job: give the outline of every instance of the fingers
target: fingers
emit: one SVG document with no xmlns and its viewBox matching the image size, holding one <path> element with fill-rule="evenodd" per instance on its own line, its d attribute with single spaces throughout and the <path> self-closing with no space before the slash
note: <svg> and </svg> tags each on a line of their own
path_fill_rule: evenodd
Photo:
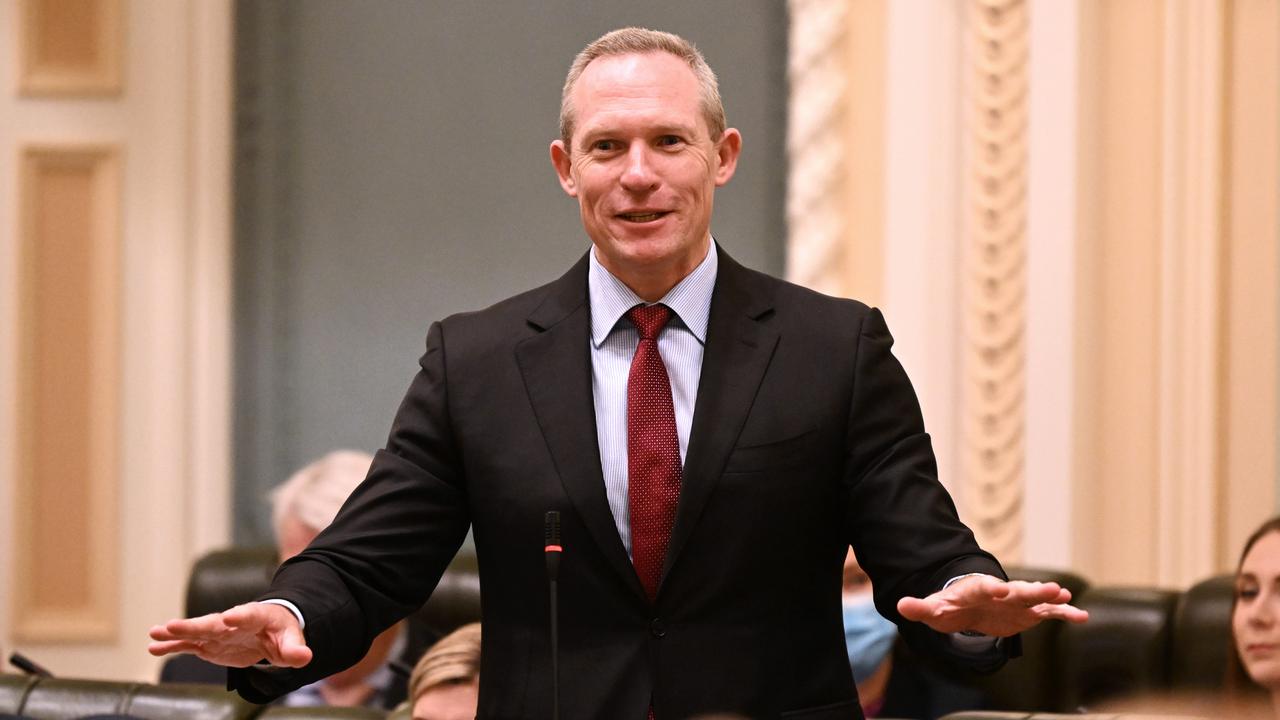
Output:
<svg viewBox="0 0 1280 720">
<path fill-rule="evenodd" d="M 928 599 L 923 599 L 911 597 L 904 597 L 897 603 L 897 610 L 905 619 L 913 621 L 923 621 L 934 616 L 935 612 L 935 604 Z"/>
<path fill-rule="evenodd" d="M 1011 601 L 1015 601 L 1029 607 L 1045 603 L 1055 604 L 1068 602 L 1071 597 L 1070 593 L 1055 582 L 1039 582 L 1011 581 L 1006 584 L 1008 592 L 1005 598 Z"/>
<path fill-rule="evenodd" d="M 173 619 L 161 626 L 152 627 L 150 634 L 153 639 L 164 640 L 182 638 L 191 639 L 210 638 L 226 630 L 226 626 L 219 612 L 194 618 L 184 619 Z"/>
<path fill-rule="evenodd" d="M 1077 624 L 1087 622 L 1089 618 L 1089 612 L 1068 604 L 1061 604 L 1043 604 L 1034 608 L 1038 616 L 1042 619 L 1049 619 L 1060 620 Z"/>
<path fill-rule="evenodd" d="M 301 629 L 295 623 L 278 634 L 275 657 L 268 657 L 273 664 L 288 667 L 302 667 L 309 663 L 312 657 L 312 652 L 307 646 Z"/>
<path fill-rule="evenodd" d="M 222 614 L 223 620 L 229 628 L 236 631 L 249 632 L 262 635 L 263 654 L 271 664 L 284 667 L 302 667 L 309 663 L 313 652 L 307 647 L 302 629 L 293 613 L 277 604 L 249 603 L 231 609 Z"/>
<path fill-rule="evenodd" d="M 252 602 L 236 606 L 220 614 L 220 620 L 227 627 L 235 629 L 255 632 L 261 630 L 269 630 L 273 625 L 283 626 L 283 618 L 274 611 L 281 611 L 291 619 L 293 614 L 278 605 Z M 296 626 L 296 618 L 292 621 Z"/>
<path fill-rule="evenodd" d="M 961 579 L 953 583 L 945 590 L 952 591 L 953 601 L 960 605 L 965 606 L 981 604 L 993 600 L 999 600 L 1005 598 L 1011 591 L 1010 584 L 992 576 L 986 575 L 976 575 Z"/>
<path fill-rule="evenodd" d="M 180 640 L 165 641 L 153 642 L 148 645 L 148 652 L 152 655 L 158 657 L 178 653 L 194 653 L 198 651 L 199 647 L 197 643 L 190 641 Z"/>
<path fill-rule="evenodd" d="M 227 666 L 244 667 L 265 658 L 274 665 L 286 667 L 302 667 L 312 660 L 312 651 L 307 647 L 301 627 L 292 612 L 275 604 L 248 603 L 226 611 L 189 619 L 176 619 L 150 629 L 149 634 L 153 642 L 148 645 L 148 652 L 156 656 L 178 653 L 190 653 L 208 661 Z"/>
</svg>

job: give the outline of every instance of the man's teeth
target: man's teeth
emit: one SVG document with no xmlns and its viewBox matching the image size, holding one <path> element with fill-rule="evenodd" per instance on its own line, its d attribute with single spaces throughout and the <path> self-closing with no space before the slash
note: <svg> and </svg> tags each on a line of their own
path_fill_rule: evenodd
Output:
<svg viewBox="0 0 1280 720">
<path fill-rule="evenodd" d="M 634 222 L 649 222 L 657 219 L 664 213 L 654 212 L 649 213 L 627 213 L 623 214 L 623 217 L 628 220 Z"/>
</svg>

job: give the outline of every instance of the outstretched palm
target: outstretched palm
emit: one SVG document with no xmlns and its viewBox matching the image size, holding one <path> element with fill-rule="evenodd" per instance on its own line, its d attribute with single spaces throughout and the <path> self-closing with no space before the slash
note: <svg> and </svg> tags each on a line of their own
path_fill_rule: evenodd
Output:
<svg viewBox="0 0 1280 720">
<path fill-rule="evenodd" d="M 265 659 L 273 665 L 285 667 L 301 667 L 310 662 L 312 654 L 306 643 L 298 621 L 288 609 L 275 604 L 249 603 L 226 611 L 188 619 L 176 619 L 152 628 L 149 634 L 153 641 L 147 650 L 153 655 L 160 656 L 175 653 L 190 653 L 215 664 L 233 667 L 246 667 Z"/>
<path fill-rule="evenodd" d="M 898 611 L 906 619 L 921 622 L 940 632 L 976 631 L 990 636 L 1007 637 L 1028 629 L 1047 619 L 1056 619 L 1076 623 L 1087 622 L 1088 613 L 1069 604 L 1071 593 L 1055 583 L 1003 581 L 991 576 L 982 575 L 965 578 L 955 582 L 945 589 L 923 598 L 904 597 L 898 604 Z"/>
</svg>

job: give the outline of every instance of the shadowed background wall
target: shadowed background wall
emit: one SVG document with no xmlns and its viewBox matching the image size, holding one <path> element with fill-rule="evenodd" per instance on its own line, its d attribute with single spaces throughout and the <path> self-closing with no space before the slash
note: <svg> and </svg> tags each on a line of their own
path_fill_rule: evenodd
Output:
<svg viewBox="0 0 1280 720">
<path fill-rule="evenodd" d="M 396 407 L 415 370 L 429 322 L 449 314 L 482 307 L 560 276 L 588 247 L 575 203 L 560 190 L 548 159 L 548 143 L 557 136 L 558 94 L 569 62 L 586 43 L 618 25 L 633 24 L 671 30 L 696 42 L 718 74 L 730 124 L 743 130 L 745 150 L 735 179 L 718 193 L 713 231 L 734 258 L 764 271 L 780 275 L 785 244 L 786 7 L 772 0 L 632 3 L 619 0 L 562 0 L 554 2 L 445 3 L 239 2 L 236 21 L 235 470 L 234 539 L 240 543 L 270 542 L 265 492 L 311 459 L 335 447 L 381 448 Z"/>
</svg>

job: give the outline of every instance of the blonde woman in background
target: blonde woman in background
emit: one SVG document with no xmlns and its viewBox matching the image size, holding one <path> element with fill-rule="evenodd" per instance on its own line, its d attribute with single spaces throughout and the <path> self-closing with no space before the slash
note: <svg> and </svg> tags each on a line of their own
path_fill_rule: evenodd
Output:
<svg viewBox="0 0 1280 720">
<path fill-rule="evenodd" d="M 412 705 L 412 720 L 470 720 L 476 717 L 477 710 L 481 644 L 481 627 L 478 622 L 463 626 L 442 638 L 426 652 L 413 668 L 409 683 L 409 701 Z"/>
<path fill-rule="evenodd" d="M 301 553 L 333 520 L 346 499 L 365 478 L 373 460 L 368 453 L 351 450 L 337 450 L 327 454 L 297 471 L 271 493 L 272 521 L 280 562 Z M 365 656 L 350 668 L 298 689 L 282 698 L 280 702 L 287 706 L 359 706 L 383 709 L 395 707 L 405 696 L 403 680 L 395 677 L 389 664 L 401 654 L 406 633 L 399 622 L 376 637 Z"/>
</svg>

